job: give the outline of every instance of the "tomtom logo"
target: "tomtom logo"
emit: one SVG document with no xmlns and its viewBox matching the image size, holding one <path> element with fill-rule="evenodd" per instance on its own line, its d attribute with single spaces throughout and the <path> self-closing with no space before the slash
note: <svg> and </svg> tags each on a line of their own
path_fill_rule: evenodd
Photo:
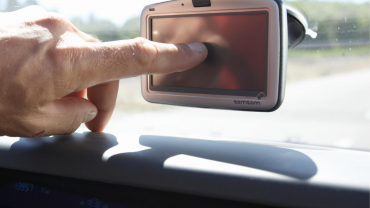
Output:
<svg viewBox="0 0 370 208">
<path fill-rule="evenodd" d="M 258 101 L 246 101 L 234 100 L 235 105 L 236 104 L 251 105 L 260 105 L 260 102 Z"/>
</svg>

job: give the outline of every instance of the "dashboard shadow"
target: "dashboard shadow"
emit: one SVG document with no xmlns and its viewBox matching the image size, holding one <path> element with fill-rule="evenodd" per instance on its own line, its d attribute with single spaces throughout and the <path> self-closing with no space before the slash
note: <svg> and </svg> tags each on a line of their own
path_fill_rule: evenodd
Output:
<svg viewBox="0 0 370 208">
<path fill-rule="evenodd" d="M 276 173 L 302 180 L 306 180 L 314 176 L 317 172 L 317 167 L 314 161 L 309 157 L 303 153 L 295 150 L 268 145 L 257 144 L 245 142 L 234 142 L 183 138 L 147 135 L 141 135 L 139 141 L 140 144 L 151 148 L 137 152 L 124 153 L 115 155 L 109 158 L 108 163 L 125 165 L 127 161 L 131 161 L 131 165 L 140 166 L 146 166 L 152 169 L 163 169 L 165 160 L 177 155 L 185 155 L 242 166 Z"/>
<path fill-rule="evenodd" d="M 194 156 L 196 164 L 199 158 L 219 162 L 241 166 L 275 173 L 301 180 L 307 180 L 314 176 L 318 170 L 314 161 L 307 155 L 299 151 L 267 144 L 260 144 L 248 142 L 239 142 L 221 141 L 174 137 L 150 135 L 142 135 L 134 139 L 128 136 L 120 135 L 118 142 L 115 135 L 104 133 L 96 133 L 86 132 L 82 134 L 76 133 L 69 135 L 61 135 L 52 137 L 36 138 L 21 138 L 11 145 L 10 149 L 5 151 L 0 148 L 0 167 L 53 174 L 61 174 L 66 176 L 83 177 L 87 179 L 122 180 L 126 178 L 133 178 L 144 183 L 157 182 L 162 177 L 167 177 L 168 181 L 178 178 L 197 177 L 201 175 L 206 178 L 212 177 L 213 171 L 199 172 L 181 168 L 183 164 L 179 162 L 177 169 L 165 167 L 165 162 L 169 159 L 179 155 Z M 107 151 L 118 147 L 125 147 L 126 151 L 118 151 L 105 160 L 101 159 Z M 126 148 L 133 143 L 144 148 L 134 150 Z M 218 174 L 229 175 L 220 168 Z"/>
<path fill-rule="evenodd" d="M 68 175 L 84 175 L 93 173 L 99 176 L 105 174 L 100 171 L 101 167 L 101 156 L 106 150 L 117 145 L 118 143 L 116 138 L 113 134 L 84 132 L 86 133 L 74 133 L 70 135 L 56 135 L 52 137 L 25 138 L 21 137 L 18 141 L 14 143 L 8 151 L 0 151 L 0 166 L 5 167 L 37 172 L 65 174 Z"/>
</svg>

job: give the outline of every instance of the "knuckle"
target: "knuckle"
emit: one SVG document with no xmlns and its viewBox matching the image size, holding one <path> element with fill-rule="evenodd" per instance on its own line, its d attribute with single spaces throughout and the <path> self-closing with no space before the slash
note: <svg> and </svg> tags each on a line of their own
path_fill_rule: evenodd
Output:
<svg viewBox="0 0 370 208">
<path fill-rule="evenodd" d="M 69 26 L 69 21 L 65 19 L 65 18 L 58 14 L 53 12 L 49 12 L 42 18 L 41 18 L 35 22 L 38 24 L 48 28 L 65 28 L 68 24 Z"/>
<path fill-rule="evenodd" d="M 143 38 L 138 38 L 134 40 L 134 53 L 138 55 L 134 55 L 134 59 L 140 69 L 145 70 L 141 72 L 144 72 L 150 69 L 153 64 L 156 60 L 158 56 L 158 51 L 156 47 L 152 42 L 147 40 Z"/>
</svg>

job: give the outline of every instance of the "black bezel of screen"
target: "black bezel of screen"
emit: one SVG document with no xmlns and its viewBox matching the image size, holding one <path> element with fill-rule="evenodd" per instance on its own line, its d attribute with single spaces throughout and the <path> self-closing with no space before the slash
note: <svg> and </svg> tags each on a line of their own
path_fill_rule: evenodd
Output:
<svg viewBox="0 0 370 208">
<path fill-rule="evenodd" d="M 147 78 L 147 83 L 149 83 L 149 87 L 150 91 L 172 92 L 199 94 L 223 95 L 240 96 L 253 97 L 257 97 L 261 91 L 256 91 L 234 90 L 217 89 L 205 88 L 179 87 L 159 86 L 153 86 L 153 75 L 149 75 Z M 267 86 L 268 74 L 268 63 L 269 29 L 269 13 L 266 11 L 254 11 L 252 12 L 239 12 L 223 13 L 201 14 L 179 15 L 157 16 L 149 18 L 149 40 L 152 40 L 152 20 L 155 19 L 167 18 L 182 17 L 206 16 L 234 15 L 247 14 L 265 14 L 267 19 L 266 24 L 266 48 L 265 61 L 266 59 L 265 66 L 265 88 L 264 93 L 267 97 L 267 92 L 268 84 Z M 150 78 L 148 81 L 148 77 Z"/>
</svg>

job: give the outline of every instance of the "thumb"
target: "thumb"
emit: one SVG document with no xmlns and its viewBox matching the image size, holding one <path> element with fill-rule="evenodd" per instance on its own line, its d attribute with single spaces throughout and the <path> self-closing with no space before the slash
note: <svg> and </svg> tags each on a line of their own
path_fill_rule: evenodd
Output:
<svg viewBox="0 0 370 208">
<path fill-rule="evenodd" d="M 40 122 L 43 126 L 41 129 L 40 135 L 34 135 L 36 136 L 40 136 L 60 134 L 70 134 L 74 132 L 79 128 L 82 123 L 88 122 L 92 120 L 96 117 L 98 111 L 95 105 L 89 101 L 80 97 L 67 97 L 60 99 L 56 100 L 42 107 L 41 111 L 42 113 L 42 118 L 40 118 L 41 122 Z"/>
</svg>

